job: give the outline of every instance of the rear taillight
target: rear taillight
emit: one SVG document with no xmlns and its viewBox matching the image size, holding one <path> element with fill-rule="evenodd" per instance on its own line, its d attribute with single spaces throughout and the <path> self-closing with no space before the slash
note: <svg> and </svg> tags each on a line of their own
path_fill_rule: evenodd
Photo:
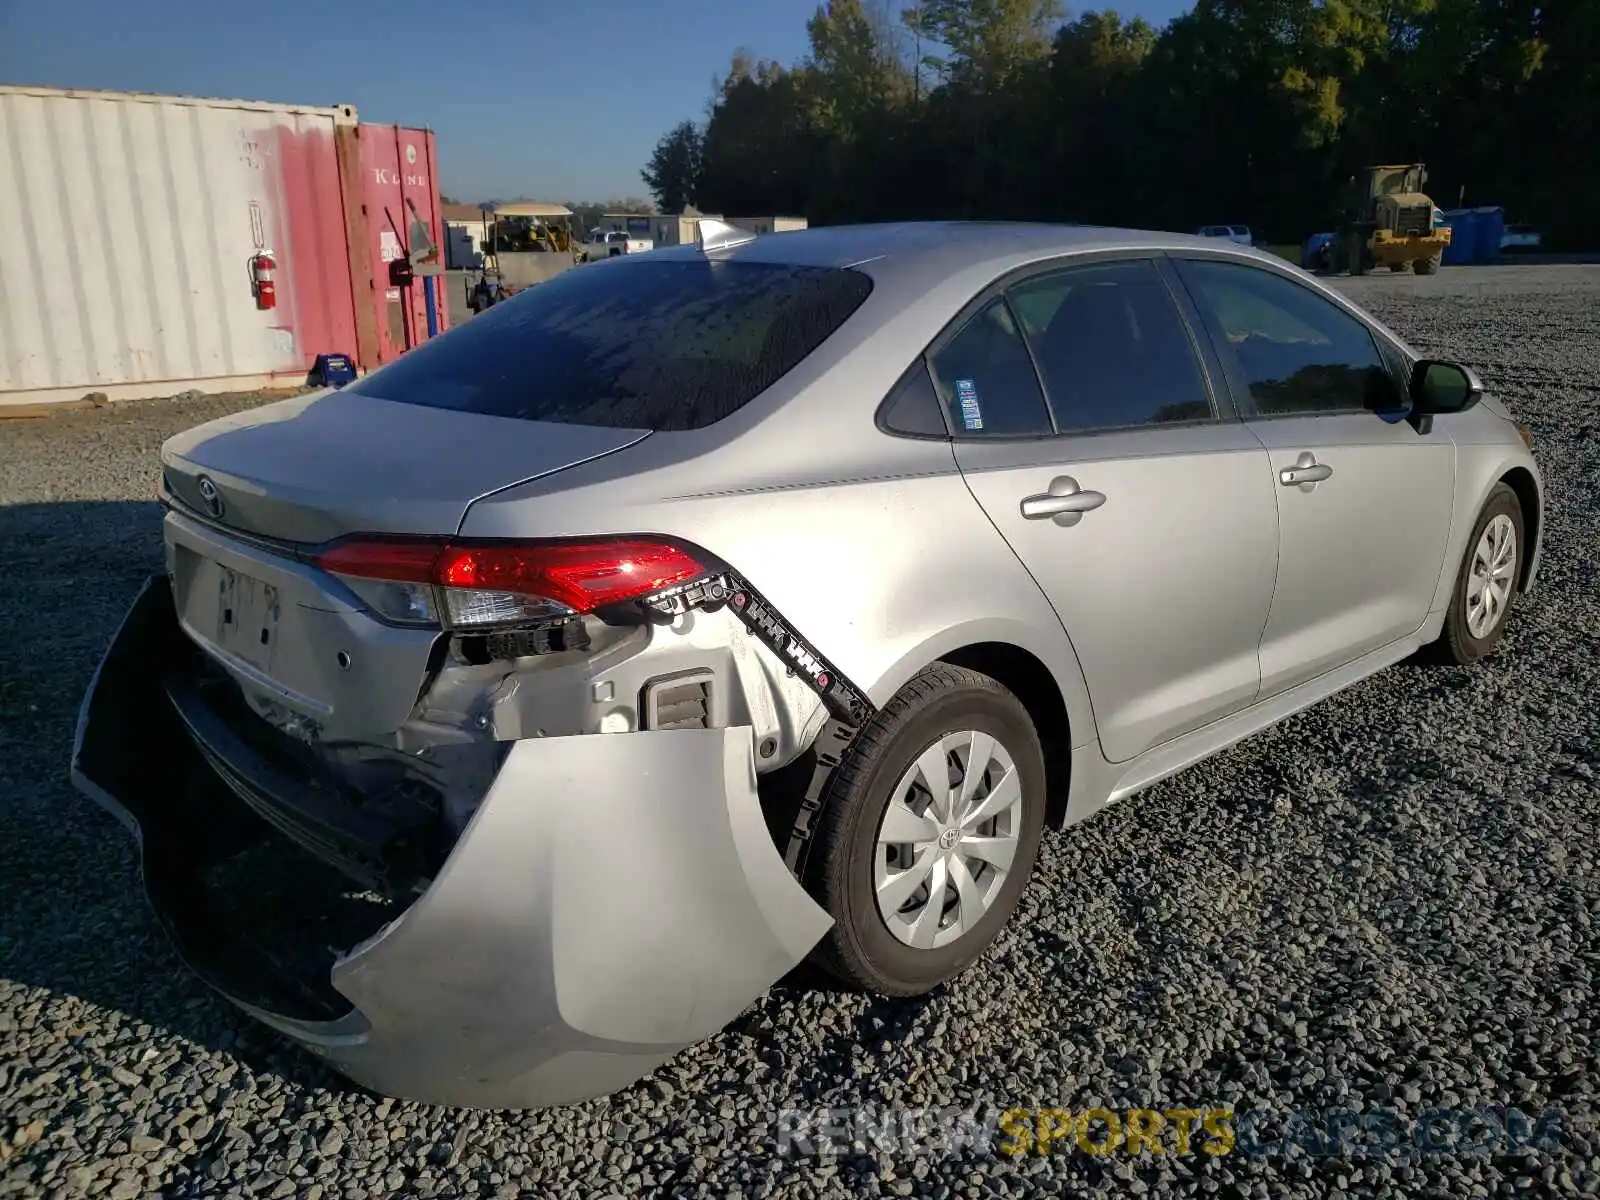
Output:
<svg viewBox="0 0 1600 1200">
<path fill-rule="evenodd" d="M 417 539 L 353 538 L 329 547 L 315 557 L 319 566 L 340 578 L 387 620 L 405 624 L 446 624 L 456 627 L 483 628 L 565 618 L 586 613 L 608 605 L 642 598 L 707 574 L 707 567 L 687 551 L 669 542 L 637 538 L 535 543 L 457 543 Z"/>
</svg>

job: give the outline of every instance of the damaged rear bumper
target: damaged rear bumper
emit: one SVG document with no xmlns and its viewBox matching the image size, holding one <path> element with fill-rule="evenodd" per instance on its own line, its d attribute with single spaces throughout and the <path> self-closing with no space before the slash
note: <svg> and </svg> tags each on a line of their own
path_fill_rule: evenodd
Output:
<svg viewBox="0 0 1600 1200">
<path fill-rule="evenodd" d="M 182 643 L 166 578 L 154 577 L 142 590 L 92 681 L 80 713 L 71 767 L 75 784 L 124 822 L 139 840 L 145 889 L 166 930 L 197 973 L 249 1012 L 377 1092 L 433 1103 L 521 1108 L 574 1102 L 621 1088 L 722 1026 L 809 953 L 831 921 L 794 880 L 774 848 L 759 806 L 749 728 L 552 737 L 514 742 L 483 802 L 420 894 L 407 906 L 347 895 L 314 915 L 276 914 L 322 948 L 291 947 L 261 935 L 272 913 L 241 906 L 241 886 L 216 882 L 229 863 L 280 843 L 299 853 L 208 761 L 164 688 L 165 658 Z M 295 904 L 304 904 L 322 864 L 304 854 L 276 872 Z"/>
</svg>

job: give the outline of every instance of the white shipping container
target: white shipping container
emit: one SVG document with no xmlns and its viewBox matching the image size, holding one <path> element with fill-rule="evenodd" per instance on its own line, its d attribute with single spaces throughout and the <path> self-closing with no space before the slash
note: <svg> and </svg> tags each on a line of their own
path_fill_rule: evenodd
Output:
<svg viewBox="0 0 1600 1200">
<path fill-rule="evenodd" d="M 301 381 L 305 374 L 307 337 L 339 308 L 336 274 L 348 278 L 348 262 L 326 263 L 346 242 L 336 166 L 328 188 L 336 125 L 355 123 L 354 109 L 9 86 L 0 88 L 0 405 L 72 399 L 97 390 L 115 398 L 166 394 L 189 387 L 247 389 Z M 249 259 L 263 247 L 278 256 L 278 307 L 259 309 L 251 283 Z M 294 263 L 290 225 L 302 261 Z"/>
</svg>

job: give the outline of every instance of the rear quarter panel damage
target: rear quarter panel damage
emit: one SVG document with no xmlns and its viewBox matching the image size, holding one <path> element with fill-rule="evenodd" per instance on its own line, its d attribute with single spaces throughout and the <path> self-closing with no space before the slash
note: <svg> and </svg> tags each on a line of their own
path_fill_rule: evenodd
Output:
<svg viewBox="0 0 1600 1200">
<path fill-rule="evenodd" d="M 869 428 L 860 437 L 884 444 L 884 460 L 875 467 L 844 451 L 831 462 L 839 474 L 807 481 L 790 476 L 764 486 L 754 469 L 735 488 L 688 490 L 706 479 L 690 449 L 692 435 L 656 434 L 626 454 L 566 471 L 559 479 L 512 490 L 476 503 L 464 519 L 462 534 L 473 537 L 623 533 L 652 532 L 677 537 L 706 548 L 748 579 L 794 628 L 879 707 L 928 662 L 964 646 L 986 641 L 1010 642 L 1030 651 L 1050 669 L 1062 691 L 1076 738 L 1092 738 L 1094 730 L 1082 676 L 1064 631 L 1042 592 L 969 494 L 946 443 L 898 441 Z"/>
</svg>

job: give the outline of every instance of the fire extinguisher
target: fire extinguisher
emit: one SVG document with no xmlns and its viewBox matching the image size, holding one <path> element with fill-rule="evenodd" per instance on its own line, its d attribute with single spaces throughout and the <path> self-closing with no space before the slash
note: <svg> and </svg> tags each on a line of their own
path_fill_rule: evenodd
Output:
<svg viewBox="0 0 1600 1200">
<path fill-rule="evenodd" d="M 258 310 L 270 310 L 276 307 L 276 290 L 274 276 L 276 265 L 275 258 L 270 250 L 259 250 L 250 258 L 250 274 Z"/>
</svg>

